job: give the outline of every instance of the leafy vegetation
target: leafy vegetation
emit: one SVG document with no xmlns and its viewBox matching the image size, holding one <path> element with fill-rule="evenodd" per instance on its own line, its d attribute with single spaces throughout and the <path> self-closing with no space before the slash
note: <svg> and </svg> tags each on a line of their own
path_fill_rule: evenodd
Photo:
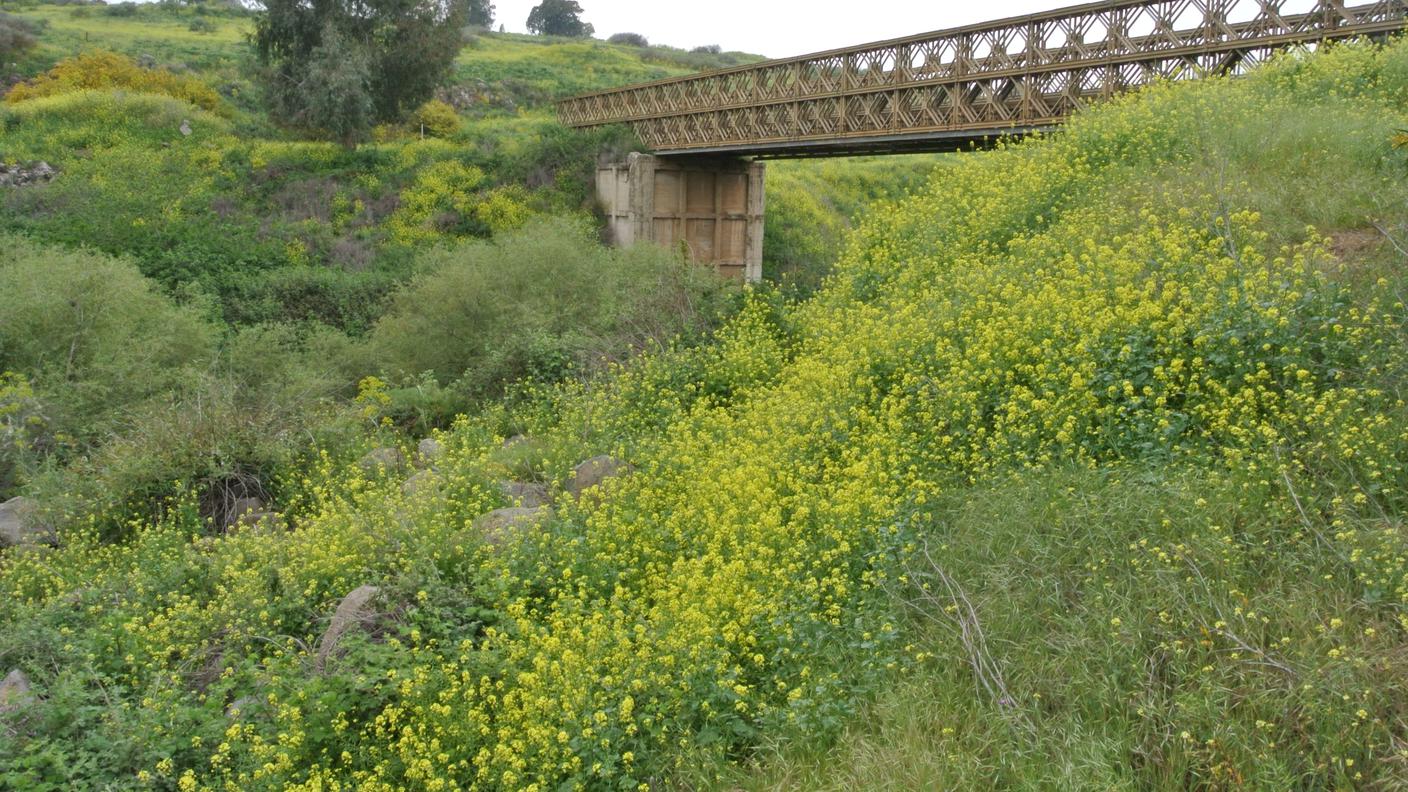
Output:
<svg viewBox="0 0 1408 792">
<path fill-rule="evenodd" d="M 544 0 L 531 10 L 526 25 L 529 32 L 535 34 L 578 38 L 591 37 L 594 32 L 594 26 L 581 20 L 582 8 L 575 0 Z"/>
<path fill-rule="evenodd" d="M 708 272 L 668 253 L 648 248 L 612 250 L 596 245 L 592 229 L 562 220 L 540 221 L 490 242 L 473 242 L 429 252 L 418 264 L 419 276 L 398 294 L 369 337 L 377 359 L 390 373 L 405 376 L 431 372 L 443 383 L 455 382 L 455 391 L 492 396 L 503 384 L 522 381 L 554 381 L 599 368 L 603 361 L 625 359 L 633 350 L 659 348 L 682 334 L 698 335 L 722 314 L 723 285 Z"/>
<path fill-rule="evenodd" d="M 366 138 L 375 122 L 395 123 L 431 97 L 444 80 L 461 45 L 460 32 L 470 16 L 469 3 L 425 0 L 387 2 L 371 0 L 354 7 L 337 4 L 311 4 L 289 0 L 263 0 L 261 13 L 256 16 L 251 40 L 262 67 L 262 86 L 276 117 L 311 129 L 323 131 L 349 147 Z"/>
<path fill-rule="evenodd" d="M 14 104 L 38 98 L 85 91 L 104 91 L 119 89 L 137 93 L 169 96 L 183 100 L 204 110 L 219 114 L 228 114 L 228 110 L 217 93 L 197 78 L 139 66 L 132 58 L 110 52 L 96 51 L 81 54 L 58 64 L 55 68 L 33 80 L 15 86 L 5 97 L 6 102 Z"/>
<path fill-rule="evenodd" d="M 11 62 L 28 53 L 36 45 L 39 27 L 31 21 L 8 14 L 0 13 L 0 61 Z"/>
</svg>

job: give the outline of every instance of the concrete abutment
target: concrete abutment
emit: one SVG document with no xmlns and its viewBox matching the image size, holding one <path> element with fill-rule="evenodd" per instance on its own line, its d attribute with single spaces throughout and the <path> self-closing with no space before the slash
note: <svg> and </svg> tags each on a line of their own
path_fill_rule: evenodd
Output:
<svg viewBox="0 0 1408 792">
<path fill-rule="evenodd" d="M 765 164 L 730 157 L 663 157 L 632 152 L 624 162 L 606 162 L 598 166 L 596 192 L 605 213 L 612 243 L 619 246 L 648 242 L 665 247 L 682 249 L 697 263 L 715 267 L 720 273 L 752 282 L 761 280 L 765 198 Z"/>
</svg>

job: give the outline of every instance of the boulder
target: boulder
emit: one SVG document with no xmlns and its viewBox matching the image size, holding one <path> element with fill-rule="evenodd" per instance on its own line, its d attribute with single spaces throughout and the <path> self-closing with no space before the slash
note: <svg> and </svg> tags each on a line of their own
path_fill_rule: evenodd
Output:
<svg viewBox="0 0 1408 792">
<path fill-rule="evenodd" d="M 21 710 L 33 703 L 35 699 L 28 677 L 21 671 L 13 668 L 0 683 L 0 714 Z"/>
<path fill-rule="evenodd" d="M 546 506 L 532 507 L 519 507 L 499 509 L 485 514 L 474 521 L 473 526 L 490 546 L 498 548 L 519 537 L 529 529 L 539 525 L 551 512 Z"/>
<path fill-rule="evenodd" d="M 46 183 L 53 180 L 58 174 L 56 170 L 46 162 L 42 161 L 28 165 L 6 165 L 0 162 L 0 187 L 20 187 Z"/>
<path fill-rule="evenodd" d="M 240 516 L 235 527 L 242 528 L 253 528 L 257 527 L 272 528 L 281 528 L 286 527 L 283 517 L 279 513 L 271 511 L 251 511 Z"/>
<path fill-rule="evenodd" d="M 580 497 L 584 492 L 600 485 L 608 479 L 629 473 L 632 469 L 630 465 L 606 454 L 586 460 L 575 467 L 572 475 L 567 484 L 567 490 L 575 497 Z"/>
<path fill-rule="evenodd" d="M 358 465 L 366 475 L 373 475 L 398 470 L 404 466 L 405 462 L 404 456 L 399 449 L 392 447 L 382 447 L 371 450 L 359 460 Z"/>
<path fill-rule="evenodd" d="M 512 481 L 503 481 L 498 483 L 500 489 L 506 497 L 519 506 L 526 508 L 533 508 L 548 505 L 549 499 L 547 488 L 543 484 Z"/>
<path fill-rule="evenodd" d="M 240 525 L 246 524 L 246 518 L 252 514 L 263 513 L 265 509 L 265 503 L 258 497 L 243 497 L 235 500 L 226 517 L 225 524 L 226 529 Z"/>
<path fill-rule="evenodd" d="M 406 480 L 402 486 L 402 493 L 408 497 L 414 497 L 418 494 L 433 492 L 439 488 L 441 481 L 438 474 L 430 470 L 421 470 Z"/>
<path fill-rule="evenodd" d="M 427 437 L 419 441 L 417 449 L 419 462 L 423 466 L 428 467 L 432 466 L 443 457 L 444 451 L 443 444 L 434 438 Z"/>
<path fill-rule="evenodd" d="M 53 542 L 54 536 L 52 529 L 42 524 L 37 518 L 37 503 L 29 498 L 21 496 L 0 503 L 0 546 L 18 546 Z"/>
<path fill-rule="evenodd" d="M 246 715 L 259 705 L 259 699 L 254 696 L 243 696 L 235 700 L 228 705 L 226 709 L 226 716 L 230 719 L 237 719 L 242 715 Z"/>
<path fill-rule="evenodd" d="M 380 590 L 377 586 L 364 585 L 355 589 L 343 598 L 336 609 L 326 630 L 318 641 L 317 667 L 321 672 L 329 659 L 336 656 L 341 639 L 350 631 L 356 629 L 368 629 L 375 624 L 378 614 L 372 605 Z"/>
</svg>

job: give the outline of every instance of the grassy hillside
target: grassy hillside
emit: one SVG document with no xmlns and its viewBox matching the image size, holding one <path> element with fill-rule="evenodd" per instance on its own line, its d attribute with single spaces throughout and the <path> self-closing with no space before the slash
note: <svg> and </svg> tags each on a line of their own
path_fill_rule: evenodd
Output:
<svg viewBox="0 0 1408 792">
<path fill-rule="evenodd" d="M 602 151 L 627 151 L 636 145 L 620 130 L 578 135 L 556 125 L 550 102 L 565 95 L 747 61 L 751 56 L 468 31 L 452 82 L 442 93 L 459 117 L 426 130 L 415 121 L 377 130 L 376 142 L 353 153 L 301 140 L 268 122 L 250 77 L 246 14 L 148 6 L 7 5 L 8 13 L 43 24 L 39 47 L 17 68 L 30 80 L 62 61 L 70 85 L 105 88 L 92 96 L 69 95 L 0 104 L 0 162 L 47 161 L 65 174 L 52 185 L 0 195 L 0 228 L 54 243 L 90 245 L 110 254 L 133 256 L 144 273 L 171 291 L 193 284 L 216 298 L 225 320 L 237 325 L 317 321 L 359 336 L 379 317 L 385 293 L 409 277 L 416 252 L 439 243 L 487 237 L 532 215 L 591 214 L 591 170 Z M 889 197 L 895 166 L 853 164 L 835 179 L 796 167 L 779 170 L 770 216 L 780 232 L 773 237 L 769 271 L 826 271 L 844 226 L 870 196 Z M 219 95 L 206 114 L 144 96 L 151 87 L 109 92 L 103 61 L 64 61 L 77 55 L 103 52 L 125 55 L 150 73 L 194 81 Z M 929 168 L 930 160 L 904 168 L 911 181 Z M 805 187 L 786 174 L 811 172 Z M 794 235 L 787 227 L 816 230 Z"/>
<path fill-rule="evenodd" d="M 757 289 L 706 343 L 666 345 L 565 385 L 528 385 L 437 435 L 444 453 L 419 475 L 404 463 L 358 464 L 343 444 L 285 465 L 274 489 L 279 516 L 214 530 L 194 492 L 175 488 L 154 517 L 63 523 L 58 546 L 2 551 L 0 663 L 30 675 L 35 693 L 4 717 L 15 738 L 0 744 L 0 780 L 14 788 L 340 789 L 522 789 L 799 788 L 1404 789 L 1408 759 L 1408 537 L 1404 520 L 1408 417 L 1403 399 L 1408 157 L 1389 142 L 1408 121 L 1408 44 L 1384 49 L 1354 45 L 1284 58 L 1247 78 L 1158 86 L 1085 113 L 1057 136 L 951 160 L 906 200 L 868 213 L 820 292 L 797 302 Z M 402 307 L 411 338 L 448 319 L 537 237 L 462 252 L 483 270 L 434 269 L 466 289 L 444 289 L 432 277 Z M 406 446 L 383 382 L 365 379 L 357 400 L 363 442 Z M 512 502 L 501 482 L 540 482 L 556 500 L 528 524 L 489 530 L 479 517 Z M 632 467 L 576 499 L 564 493 L 574 464 L 607 453 Z M 569 240 L 538 257 L 555 263 L 590 245 Z M 453 351 L 459 342 L 426 335 L 424 348 Z M 189 322 L 192 308 L 175 305 L 164 321 Z"/>
</svg>

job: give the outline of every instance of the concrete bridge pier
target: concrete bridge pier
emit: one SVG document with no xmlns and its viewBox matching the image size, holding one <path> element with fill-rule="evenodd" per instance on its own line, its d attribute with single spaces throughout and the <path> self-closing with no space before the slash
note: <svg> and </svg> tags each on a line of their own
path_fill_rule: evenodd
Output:
<svg viewBox="0 0 1408 792">
<path fill-rule="evenodd" d="M 605 162 L 598 166 L 596 192 L 605 213 L 612 243 L 619 246 L 648 242 L 685 251 L 695 262 L 715 267 L 720 273 L 752 282 L 761 280 L 764 221 L 764 163 L 731 157 L 683 156 L 664 157 L 632 152 L 624 162 Z"/>
</svg>

